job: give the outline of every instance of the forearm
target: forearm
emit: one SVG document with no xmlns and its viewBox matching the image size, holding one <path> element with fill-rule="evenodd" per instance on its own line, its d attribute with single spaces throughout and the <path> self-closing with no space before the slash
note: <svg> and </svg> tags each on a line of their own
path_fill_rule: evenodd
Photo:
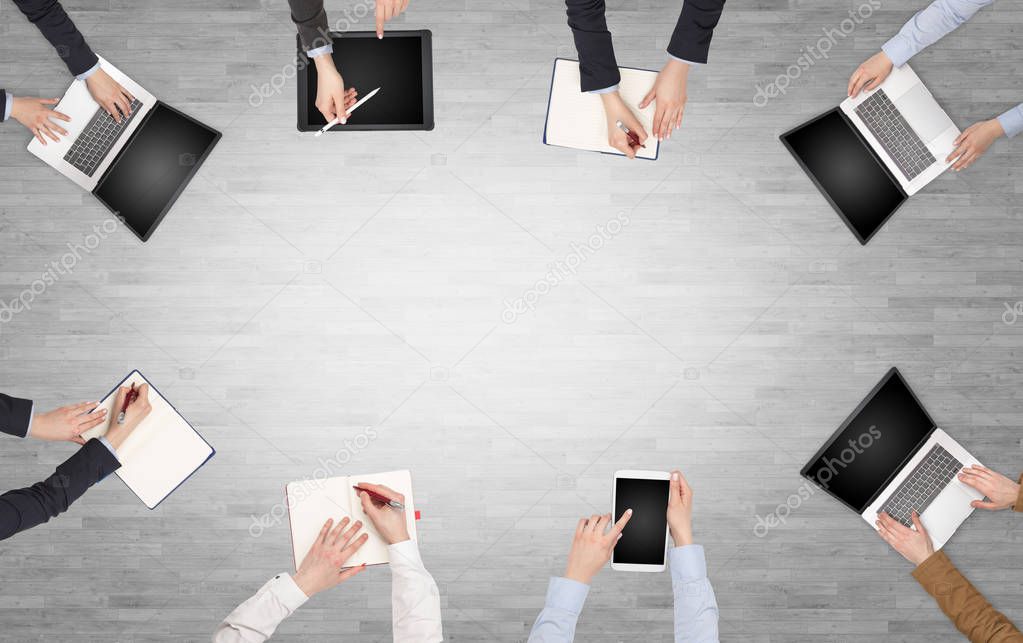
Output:
<svg viewBox="0 0 1023 643">
<path fill-rule="evenodd" d="M 726 0 L 684 0 L 682 9 L 668 47 L 668 52 L 671 56 L 686 62 L 702 64 L 707 62 L 713 32 L 718 23 Z"/>
<path fill-rule="evenodd" d="M 33 404 L 31 400 L 15 398 L 0 393 L 0 431 L 16 437 L 26 437 L 31 423 Z M 0 89 L 0 106 L 4 109 L 0 112 L 0 116 L 9 115 L 10 108 L 14 98 Z"/>
<path fill-rule="evenodd" d="M 568 24 L 572 31 L 580 66 L 581 90 L 585 92 L 605 89 L 618 84 L 621 79 L 614 53 L 612 39 L 606 23 L 604 0 L 566 0 Z"/>
<path fill-rule="evenodd" d="M 94 484 L 120 467 L 120 463 L 110 450 L 97 440 L 90 440 L 69 459 L 57 467 L 55 473 L 45 480 L 27 488 L 10 491 L 0 496 L 0 540 L 43 523 L 67 510 L 69 506 Z"/>
<path fill-rule="evenodd" d="M 589 591 L 589 585 L 565 578 L 550 579 L 544 607 L 534 623 L 527 643 L 570 643 L 574 638 L 577 621 Z"/>
<path fill-rule="evenodd" d="M 675 547 L 669 550 L 669 559 L 671 571 L 674 602 L 675 643 L 706 643 L 719 640 L 718 629 L 719 614 L 715 595 L 707 575 L 705 557 L 703 547 L 699 545 L 687 545 L 679 547 Z"/>
<path fill-rule="evenodd" d="M 331 44 L 328 25 L 323 0 L 289 0 L 292 20 L 296 24 L 303 46 L 307 50 L 314 50 Z"/>
<path fill-rule="evenodd" d="M 982 8 L 992 3 L 994 0 L 936 0 L 913 16 L 900 30 L 898 34 L 885 43 L 882 48 L 894 65 L 898 67 L 906 63 L 910 58 L 946 35 L 971 18 Z"/>
<path fill-rule="evenodd" d="M 929 557 L 913 571 L 913 576 L 937 603 L 940 608 L 959 630 L 974 643 L 1021 643 L 1023 636 L 1010 620 L 991 606 L 988 602 L 955 567 L 943 552 L 939 551 Z"/>
<path fill-rule="evenodd" d="M 297 585 L 289 574 L 280 574 L 264 584 L 256 594 L 241 604 L 224 619 L 213 634 L 213 643 L 261 643 L 271 637 L 280 623 L 309 599 Z"/>
<path fill-rule="evenodd" d="M 415 541 L 408 540 L 388 547 L 392 577 L 392 619 L 394 640 L 398 642 L 435 643 L 443 640 L 439 590 L 433 578 L 425 568 Z"/>
<path fill-rule="evenodd" d="M 77 76 L 94 66 L 98 60 L 71 19 L 57 0 L 13 0 L 20 10 L 41 32 L 56 50 L 72 74 Z"/>
</svg>

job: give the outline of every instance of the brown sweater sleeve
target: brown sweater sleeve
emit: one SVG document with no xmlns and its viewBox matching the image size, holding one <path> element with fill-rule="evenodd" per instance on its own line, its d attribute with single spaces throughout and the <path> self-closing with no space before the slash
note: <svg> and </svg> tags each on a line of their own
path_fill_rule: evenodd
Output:
<svg viewBox="0 0 1023 643">
<path fill-rule="evenodd" d="M 987 601 L 957 569 L 943 552 L 938 551 L 914 569 L 913 576 L 935 600 L 941 609 L 961 633 L 974 643 L 1023 643 L 1023 635 L 1007 617 L 993 608 Z"/>
<path fill-rule="evenodd" d="M 1017 500 L 1014 506 L 1013 505 L 1013 510 L 1017 512 L 1023 512 L 1023 474 L 1021 474 L 1019 479 L 1020 489 Z"/>
</svg>

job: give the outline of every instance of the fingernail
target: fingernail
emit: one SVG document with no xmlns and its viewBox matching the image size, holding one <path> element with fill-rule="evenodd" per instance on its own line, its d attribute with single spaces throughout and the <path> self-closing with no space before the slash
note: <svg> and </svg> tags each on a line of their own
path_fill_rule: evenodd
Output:
<svg viewBox="0 0 1023 643">
<path fill-rule="evenodd" d="M 378 39 L 382 39 L 383 37 L 383 35 L 382 34 L 378 34 Z"/>
<path fill-rule="evenodd" d="M 676 481 L 680 478 L 678 478 L 678 473 L 676 472 L 672 472 L 671 477 L 671 479 Z"/>
<path fill-rule="evenodd" d="M 340 123 L 342 124 L 346 124 L 346 119 L 340 119 Z"/>
<path fill-rule="evenodd" d="M 634 512 L 633 511 L 631 508 L 628 508 L 625 512 L 625 514 L 630 515 Z"/>
</svg>

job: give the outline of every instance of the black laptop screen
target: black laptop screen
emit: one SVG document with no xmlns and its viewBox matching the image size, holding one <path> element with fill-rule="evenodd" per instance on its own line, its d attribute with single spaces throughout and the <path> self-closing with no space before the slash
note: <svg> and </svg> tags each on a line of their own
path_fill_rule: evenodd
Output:
<svg viewBox="0 0 1023 643">
<path fill-rule="evenodd" d="M 424 124 L 423 69 L 423 39 L 417 35 L 387 35 L 381 40 L 373 34 L 358 33 L 336 36 L 333 40 L 333 59 L 344 80 L 346 88 L 356 88 L 359 99 L 379 87 L 379 92 L 353 112 L 347 123 L 353 126 L 391 126 Z M 307 66 L 306 101 L 308 125 L 318 128 L 326 124 L 326 120 L 315 105 L 317 89 L 317 76 L 315 64 Z"/>
<path fill-rule="evenodd" d="M 148 115 L 144 124 L 138 128 L 94 193 L 102 201 L 113 211 L 143 240 L 147 240 L 183 187 L 220 136 L 217 132 L 161 103 L 157 103 Z"/>
<path fill-rule="evenodd" d="M 858 512 L 863 512 L 887 481 L 916 451 L 932 432 L 934 424 L 898 372 L 893 369 L 874 392 L 846 422 L 827 447 L 804 468 L 803 474 Z"/>
<path fill-rule="evenodd" d="M 886 171 L 872 152 L 844 118 L 838 108 L 783 135 L 782 140 L 850 227 L 861 243 L 865 243 L 895 211 L 906 198 L 899 185 Z"/>
</svg>

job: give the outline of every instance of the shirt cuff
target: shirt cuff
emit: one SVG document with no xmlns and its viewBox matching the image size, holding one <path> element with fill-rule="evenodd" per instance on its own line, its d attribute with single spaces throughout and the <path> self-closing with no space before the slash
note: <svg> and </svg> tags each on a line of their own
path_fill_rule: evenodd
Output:
<svg viewBox="0 0 1023 643">
<path fill-rule="evenodd" d="M 270 583 L 268 588 L 281 602 L 286 608 L 293 612 L 306 602 L 309 598 L 298 586 L 290 574 L 285 573 L 275 576 Z"/>
<path fill-rule="evenodd" d="M 584 604 L 589 592 L 590 586 L 577 581 L 561 577 L 551 577 L 546 598 L 546 607 L 563 610 L 577 616 L 581 613 Z"/>
<path fill-rule="evenodd" d="M 702 545 L 686 545 L 669 549 L 669 559 L 673 580 L 684 583 L 700 580 L 707 578 L 705 555 Z"/>
<path fill-rule="evenodd" d="M 694 62 L 675 56 L 668 51 L 668 56 L 673 60 L 685 63 L 691 66 L 703 66 L 705 63 Z"/>
<path fill-rule="evenodd" d="M 104 436 L 100 436 L 98 439 L 99 442 L 105 446 L 116 459 L 120 462 L 120 460 L 115 449 Z"/>
<path fill-rule="evenodd" d="M 12 111 L 14 97 L 10 94 L 6 94 L 4 114 L 2 119 L 0 120 L 5 121 L 9 119 Z M 31 425 L 31 419 L 30 421 L 30 427 Z"/>
<path fill-rule="evenodd" d="M 28 424 L 24 438 L 28 438 L 30 436 L 34 417 L 34 401 L 30 403 Z M 10 97 L 8 97 L 7 114 L 4 119 L 5 121 L 8 115 L 9 117 L 10 107 Z"/>
<path fill-rule="evenodd" d="M 327 54 L 333 54 L 333 49 L 332 44 L 328 44 L 321 47 L 315 48 L 307 51 L 306 53 L 307 57 L 312 58 Z"/>
<path fill-rule="evenodd" d="M 915 52 L 913 51 L 911 46 L 900 33 L 885 43 L 882 47 L 882 51 L 887 55 L 895 67 L 900 67 L 908 62 Z"/>
<path fill-rule="evenodd" d="M 594 90 L 590 90 L 590 91 L 586 93 L 596 94 L 603 94 L 615 92 L 619 90 L 619 84 L 614 85 L 606 88 Z"/>
<path fill-rule="evenodd" d="M 1023 131 L 1023 103 L 999 116 L 998 120 L 1004 130 L 1007 137 L 1011 138 Z"/>
<path fill-rule="evenodd" d="M 390 545 L 388 547 L 389 558 L 392 565 L 396 562 L 400 564 L 407 564 L 422 567 L 423 565 L 418 545 L 415 541 L 410 539 L 405 541 Z"/>
<path fill-rule="evenodd" d="M 84 81 L 100 69 L 100 63 L 97 61 L 95 65 L 89 69 L 82 73 L 76 76 L 76 80 Z"/>
</svg>

